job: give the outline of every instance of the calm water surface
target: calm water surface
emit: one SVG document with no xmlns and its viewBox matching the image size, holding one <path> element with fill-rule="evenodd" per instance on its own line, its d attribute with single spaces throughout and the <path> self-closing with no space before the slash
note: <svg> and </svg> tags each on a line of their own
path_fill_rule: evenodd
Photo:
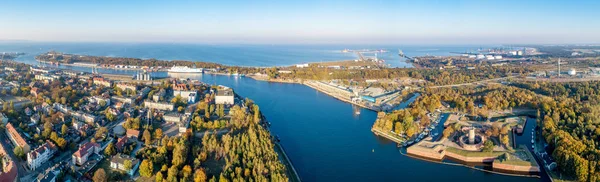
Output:
<svg viewBox="0 0 600 182">
<path fill-rule="evenodd" d="M 28 54 L 18 59 L 21 61 L 35 63 L 33 56 L 53 50 L 66 53 L 99 56 L 124 57 L 132 57 L 146 59 L 153 58 L 163 60 L 183 60 L 213 62 L 229 65 L 266 67 L 273 66 L 284 66 L 302 63 L 359 59 L 355 53 L 341 53 L 343 49 L 361 50 L 365 49 L 378 50 L 385 49 L 389 52 L 378 53 L 377 57 L 384 60 L 392 67 L 413 67 L 398 56 L 398 50 L 402 50 L 407 56 L 439 55 L 437 56 L 449 55 L 453 52 L 474 51 L 481 48 L 481 46 L 446 45 L 438 46 L 381 45 L 230 45 L 190 44 L 140 43 L 59 43 L 37 42 L 0 42 L 0 52 L 24 52 Z M 374 54 L 364 54 L 368 57 L 374 57 Z"/>
</svg>

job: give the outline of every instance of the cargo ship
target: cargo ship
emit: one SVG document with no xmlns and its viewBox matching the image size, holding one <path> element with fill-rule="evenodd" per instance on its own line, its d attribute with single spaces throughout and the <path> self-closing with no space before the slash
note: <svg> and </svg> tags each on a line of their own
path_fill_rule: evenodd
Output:
<svg viewBox="0 0 600 182">
<path fill-rule="evenodd" d="M 173 66 L 167 71 L 170 73 L 203 73 L 203 69 L 201 68 L 192 68 L 185 66 Z"/>
</svg>

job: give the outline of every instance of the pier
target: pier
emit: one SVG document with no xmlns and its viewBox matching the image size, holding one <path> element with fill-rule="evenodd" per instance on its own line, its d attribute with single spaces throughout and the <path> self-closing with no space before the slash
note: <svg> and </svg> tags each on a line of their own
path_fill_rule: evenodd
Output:
<svg viewBox="0 0 600 182">
<path fill-rule="evenodd" d="M 353 104 L 358 106 L 378 112 L 382 110 L 381 109 L 377 107 L 372 107 L 358 102 L 354 102 L 352 98 L 356 97 L 356 95 L 352 92 L 350 90 L 344 89 L 320 82 L 321 81 L 305 81 L 304 84 L 316 90 L 327 94 L 339 100 Z"/>
</svg>

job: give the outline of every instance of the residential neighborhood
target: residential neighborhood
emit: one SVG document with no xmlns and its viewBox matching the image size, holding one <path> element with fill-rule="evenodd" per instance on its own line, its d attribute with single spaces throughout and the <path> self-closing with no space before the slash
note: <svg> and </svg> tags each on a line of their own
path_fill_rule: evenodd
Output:
<svg viewBox="0 0 600 182">
<path fill-rule="evenodd" d="M 3 107 L 0 113 L 0 120 L 6 124 L 1 138 L 3 151 L 10 155 L 3 155 L 3 171 L 0 175 L 0 179 L 11 178 L 7 181 L 90 181 L 98 169 L 111 170 L 109 179 L 136 179 L 140 177 L 138 169 L 142 161 L 140 151 L 158 147 L 164 141 L 168 141 L 170 137 L 178 137 L 195 133 L 200 134 L 210 129 L 218 129 L 231 125 L 221 118 L 227 118 L 230 110 L 235 104 L 243 105 L 244 101 L 236 98 L 232 89 L 224 86 L 212 86 L 196 80 L 177 79 L 173 78 L 146 82 L 111 80 L 100 75 L 52 68 L 31 66 L 14 62 L 0 62 L 0 85 L 4 89 L 0 95 Z"/>
</svg>

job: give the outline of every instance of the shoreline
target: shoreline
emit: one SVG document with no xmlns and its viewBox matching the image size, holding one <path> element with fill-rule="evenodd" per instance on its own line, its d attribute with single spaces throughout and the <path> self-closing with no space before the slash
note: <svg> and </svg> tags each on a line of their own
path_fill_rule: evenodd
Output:
<svg viewBox="0 0 600 182">
<path fill-rule="evenodd" d="M 331 93 L 327 91 L 324 89 L 318 88 L 318 87 L 308 83 L 309 82 L 314 80 L 301 80 L 303 79 L 291 80 L 271 79 L 255 76 L 246 76 L 248 77 L 258 81 L 263 81 L 277 83 L 282 83 L 299 84 L 307 86 L 311 88 L 327 95 L 344 102 L 364 108 L 370 110 L 377 112 L 381 112 L 381 109 L 377 109 L 375 108 L 369 107 L 363 104 L 353 102 L 350 100 Z"/>
<path fill-rule="evenodd" d="M 276 140 L 275 139 L 272 132 L 271 133 L 270 127 L 266 118 L 262 113 L 263 112 L 259 112 L 260 114 L 261 121 L 258 126 L 265 128 L 264 129 L 268 131 L 271 136 L 271 140 L 274 144 L 274 150 L 280 157 L 281 155 L 280 160 L 283 164 L 284 165 L 289 168 L 286 173 L 288 173 L 290 181 L 295 182 L 301 182 L 301 179 L 296 170 L 291 160 L 288 156 L 285 150 L 281 144 Z M 244 97 L 241 96 L 236 93 L 234 93 L 234 97 L 235 97 L 240 100 L 244 100 Z"/>
<path fill-rule="evenodd" d="M 414 159 L 426 161 L 445 165 L 456 166 L 464 167 L 476 170 L 483 172 L 487 172 L 500 175 L 512 176 L 519 177 L 538 178 L 542 178 L 538 175 L 529 175 L 519 174 L 503 173 L 501 172 L 488 170 L 467 165 L 466 164 L 454 163 L 439 161 L 429 159 L 420 157 L 418 156 L 414 156 L 410 154 L 404 153 L 402 151 L 398 152 L 401 153 L 403 155 Z"/>
</svg>

